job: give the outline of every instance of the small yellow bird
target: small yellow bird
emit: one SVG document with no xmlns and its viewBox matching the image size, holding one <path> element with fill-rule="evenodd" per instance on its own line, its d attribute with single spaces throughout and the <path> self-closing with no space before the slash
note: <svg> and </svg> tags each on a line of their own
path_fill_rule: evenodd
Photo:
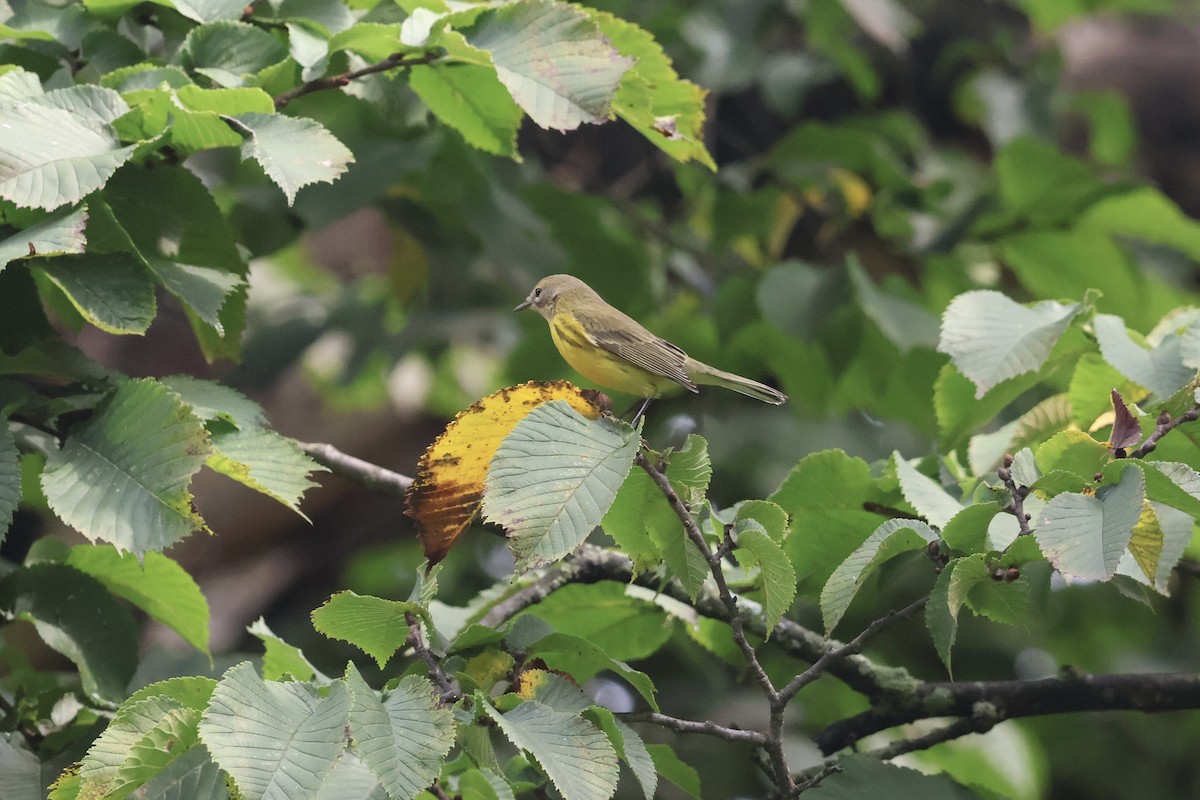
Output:
<svg viewBox="0 0 1200 800">
<path fill-rule="evenodd" d="M 553 341 L 563 358 L 579 373 L 602 386 L 645 398 L 639 416 L 649 401 L 676 385 L 698 393 L 698 385 L 720 386 L 771 404 L 780 405 L 787 401 L 786 395 L 762 383 L 717 369 L 688 356 L 681 348 L 656 336 L 630 317 L 611 306 L 583 281 L 571 275 L 557 274 L 542 278 L 515 311 L 533 308 L 548 321 Z"/>
</svg>

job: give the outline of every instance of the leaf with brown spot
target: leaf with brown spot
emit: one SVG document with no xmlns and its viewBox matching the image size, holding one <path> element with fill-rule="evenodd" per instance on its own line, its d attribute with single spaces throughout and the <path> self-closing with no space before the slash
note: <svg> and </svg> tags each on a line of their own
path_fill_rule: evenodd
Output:
<svg viewBox="0 0 1200 800">
<path fill-rule="evenodd" d="M 406 496 L 409 514 L 415 521 L 425 555 L 431 566 L 442 560 L 479 511 L 487 469 L 501 442 L 532 409 L 550 400 L 565 400 L 582 415 L 594 420 L 608 409 L 607 397 L 597 392 L 581 389 L 565 381 L 531 382 L 498 391 L 475 403 L 456 417 L 426 451 L 419 462 L 416 477 Z"/>
</svg>

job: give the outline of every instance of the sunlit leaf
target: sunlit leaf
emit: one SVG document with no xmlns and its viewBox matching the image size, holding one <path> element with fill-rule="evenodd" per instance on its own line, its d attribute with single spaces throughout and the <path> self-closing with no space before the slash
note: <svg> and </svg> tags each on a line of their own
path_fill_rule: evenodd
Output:
<svg viewBox="0 0 1200 800">
<path fill-rule="evenodd" d="M 312 119 L 302 119 L 276 114 L 249 113 L 226 118 L 227 122 L 246 138 L 242 148 L 242 159 L 256 161 L 284 193 L 290 206 L 295 200 L 296 194 L 301 188 L 314 183 L 331 183 L 344 173 L 354 158 L 353 153 L 322 125 Z"/>
<path fill-rule="evenodd" d="M 1039 545 L 1051 563 L 1066 575 L 1103 580 L 1111 578 L 1132 536 L 1134 527 L 1138 523 L 1145 494 L 1145 478 L 1141 469 L 1132 468 L 1123 471 L 1119 485 L 1102 487 L 1095 496 L 1065 492 L 1054 497 L 1043 509 L 1034 532 Z"/>
</svg>

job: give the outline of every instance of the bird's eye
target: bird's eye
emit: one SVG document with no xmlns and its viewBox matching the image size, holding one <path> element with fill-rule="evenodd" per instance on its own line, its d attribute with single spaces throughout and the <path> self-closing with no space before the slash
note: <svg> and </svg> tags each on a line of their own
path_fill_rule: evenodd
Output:
<svg viewBox="0 0 1200 800">
<path fill-rule="evenodd" d="M 540 298 L 542 294 L 542 289 L 539 287 L 534 289 L 534 297 L 536 298 Z"/>
</svg>

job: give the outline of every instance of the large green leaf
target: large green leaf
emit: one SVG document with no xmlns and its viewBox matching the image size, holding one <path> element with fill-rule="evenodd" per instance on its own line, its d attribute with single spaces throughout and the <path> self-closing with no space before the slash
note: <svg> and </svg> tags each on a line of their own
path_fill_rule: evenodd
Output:
<svg viewBox="0 0 1200 800">
<path fill-rule="evenodd" d="M 5 421 L 0 416 L 0 545 L 4 540 L 21 497 L 21 485 L 20 456 L 11 433 Z"/>
<path fill-rule="evenodd" d="M 608 800 L 616 790 L 619 773 L 616 753 L 604 733 L 577 713 L 560 712 L 536 701 L 527 701 L 505 714 L 499 714 L 484 698 L 479 699 L 482 709 L 496 724 L 513 745 L 530 753 L 543 768 L 565 800 Z"/>
<path fill-rule="evenodd" d="M 158 380 L 180 396 L 184 402 L 190 406 L 194 414 L 204 421 L 225 420 L 240 429 L 265 426 L 267 422 L 265 412 L 261 406 L 238 391 L 215 381 L 204 380 L 185 375 L 170 375 Z"/>
<path fill-rule="evenodd" d="M 19 735 L 15 733 L 0 733 L 0 796 L 8 800 L 45 800 L 46 795 L 41 766 L 37 755 L 17 743 L 20 739 Z"/>
<path fill-rule="evenodd" d="M 308 684 L 264 682 L 247 661 L 227 671 L 218 685 L 199 725 L 200 738 L 219 766 L 232 776 L 242 797 L 248 800 L 287 800 L 314 795 L 335 766 L 345 746 L 344 733 L 350 713 L 350 693 L 343 682 L 335 682 L 324 698 Z"/>
<path fill-rule="evenodd" d="M 1034 532 L 1041 550 L 1057 569 L 1069 576 L 1106 580 L 1112 577 L 1129 542 L 1140 516 L 1145 495 L 1145 477 L 1141 469 L 1135 467 L 1124 470 L 1118 485 L 1102 487 L 1095 496 L 1075 493 L 1061 493 L 1052 498 L 1043 509 Z"/>
<path fill-rule="evenodd" d="M 192 506 L 188 485 L 210 450 L 203 426 L 171 390 L 151 379 L 125 381 L 99 406 L 95 417 L 72 431 L 61 449 L 50 454 L 42 475 L 42 488 L 53 511 L 92 541 L 105 541 L 138 554 L 164 549 L 205 525 Z"/>
<path fill-rule="evenodd" d="M 200 332 L 213 331 L 229 344 L 222 348 L 215 348 L 201 336 L 201 342 L 210 357 L 236 355 L 244 319 L 241 314 L 246 267 L 245 262 L 211 193 L 195 175 L 186 169 L 161 166 L 154 170 L 126 169 L 117 174 L 107 187 L 104 196 L 121 229 L 127 233 L 150 268 L 169 291 L 176 295 L 195 316 L 193 326 Z"/>
<path fill-rule="evenodd" d="M 241 151 L 243 160 L 254 160 L 262 167 L 267 176 L 279 186 L 287 198 L 289 205 L 295 201 L 296 193 L 303 187 L 317 182 L 333 183 L 354 160 L 353 153 L 322 125 L 312 119 L 302 119 L 275 114 L 248 113 L 226 118 L 227 123 L 246 138 Z"/>
<path fill-rule="evenodd" d="M 1080 304 L 1064 305 L 1055 301 L 1044 301 L 1031 307 L 1021 305 L 999 292 L 979 290 L 957 295 L 944 312 L 938 350 L 949 355 L 960 372 L 972 380 L 976 387 L 975 398 L 981 398 L 993 387 L 1006 379 L 1037 370 L 1045 363 L 1058 339 L 1081 308 Z"/>
<path fill-rule="evenodd" d="M 84 251 L 86 240 L 84 233 L 88 218 L 87 212 L 83 206 L 58 212 L 16 233 L 0 242 L 0 270 L 14 260 L 39 256 L 78 254 Z"/>
<path fill-rule="evenodd" d="M 653 761 L 656 770 L 661 777 L 666 779 L 686 793 L 690 797 L 701 798 L 700 778 L 696 770 L 679 759 L 675 752 L 668 744 L 648 744 L 647 749 Z"/>
<path fill-rule="evenodd" d="M 408 84 L 439 120 L 458 131 L 469 144 L 486 152 L 521 160 L 515 141 L 524 114 L 504 86 L 499 82 L 494 69 L 470 64 L 434 65 L 412 67 Z"/>
<path fill-rule="evenodd" d="M 603 581 L 592 585 L 572 584 L 563 587 L 529 609 L 530 613 L 545 621 L 556 631 L 580 637 L 596 645 L 611 658 L 627 661 L 647 658 L 666 644 L 675 629 L 663 609 L 646 598 L 633 594 L 625 585 L 609 581 Z"/>
<path fill-rule="evenodd" d="M 899 767 L 870 756 L 853 754 L 839 758 L 840 771 L 821 782 L 820 793 L 822 800 L 864 800 L 886 794 L 888 800 L 980 800 L 978 795 L 943 775 L 928 775 L 909 768 Z"/>
<path fill-rule="evenodd" d="M 92 698 L 114 704 L 125 698 L 126 688 L 137 666 L 137 627 L 129 611 L 110 594 L 99 581 L 73 568 L 62 564 L 41 563 L 15 569 L 0 580 L 0 614 L 31 621 L 45 643 L 74 662 L 79 670 L 84 691 Z"/>
<path fill-rule="evenodd" d="M 353 750 L 379 780 L 394 800 L 411 800 L 436 780 L 445 757 L 455 743 L 455 726 L 451 710 L 436 705 L 433 686 L 426 677 L 407 676 L 393 689 L 384 693 L 382 698 L 364 682 L 357 671 L 351 666 L 347 670 L 346 681 L 352 696 L 349 729 Z"/>
<path fill-rule="evenodd" d="M 106 183 L 116 170 L 132 156 L 135 145 L 122 147 L 112 128 L 64 110 L 29 102 L 0 104 L 0 196 L 20 207 L 35 207 L 49 210 L 77 202 Z"/>
<path fill-rule="evenodd" d="M 540 127 L 571 131 L 583 123 L 598 123 L 608 119 L 611 103 L 623 76 L 635 61 L 620 54 L 586 13 L 571 6 L 546 0 L 522 0 L 483 14 L 467 35 L 472 46 L 490 53 L 499 79 L 507 88 L 515 101 Z"/>
<path fill-rule="evenodd" d="M 986 565 L 984 554 L 975 554 L 967 557 L 955 559 L 948 563 L 939 575 L 925 610 L 927 626 L 932 636 L 937 651 L 947 670 L 951 671 L 951 649 L 956 638 L 959 612 L 972 588 L 984 581 L 990 581 L 991 577 Z"/>
<path fill-rule="evenodd" d="M 937 536 L 927 524 L 918 520 L 894 519 L 881 524 L 870 537 L 837 567 L 821 591 L 820 604 L 826 630 L 831 632 L 841 619 L 866 577 L 882 563 L 903 553 L 924 549 L 929 543 L 937 540 Z"/>
<path fill-rule="evenodd" d="M 324 604 L 311 613 L 315 629 L 327 636 L 351 643 L 371 656 L 382 668 L 390 658 L 405 642 L 410 634 L 405 617 L 407 613 L 423 615 L 425 611 L 415 603 L 388 600 L 369 596 L 361 596 L 351 591 L 343 591 L 334 595 Z"/>
<path fill-rule="evenodd" d="M 156 314 L 156 303 L 153 280 L 147 270 L 132 253 L 88 253 L 83 255 L 63 256 L 34 262 L 38 270 L 63 292 L 74 307 L 88 322 L 110 334 L 142 334 L 148 329 Z"/>
<path fill-rule="evenodd" d="M 236 87 L 244 85 L 247 78 L 284 59 L 288 52 L 282 43 L 262 28 L 238 21 L 217 21 L 194 28 L 188 33 L 182 48 L 185 63 L 192 69 L 224 87 Z"/>
<path fill-rule="evenodd" d="M 715 171 L 716 165 L 704 144 L 705 103 L 707 91 L 694 83 L 679 78 L 662 48 L 649 32 L 630 22 L 605 12 L 588 9 L 590 16 L 621 54 L 636 59 L 634 64 L 622 77 L 612 104 L 613 111 L 671 157 L 680 162 L 696 160 Z"/>
<path fill-rule="evenodd" d="M 996 155 L 995 170 L 999 184 L 1000 196 L 1008 210 L 1040 223 L 1054 224 L 1068 219 L 1105 189 L 1096 172 L 1090 166 L 1065 154 L 1052 143 L 1019 136 L 1010 142 Z"/>
<path fill-rule="evenodd" d="M 1137 343 L 1129 336 L 1123 319 L 1112 315 L 1097 315 L 1093 324 L 1103 358 L 1127 378 L 1153 392 L 1155 402 L 1164 401 L 1196 375 L 1195 369 L 1183 364 L 1182 337 L 1173 333 L 1166 335 L 1155 347 L 1147 348 Z"/>
<path fill-rule="evenodd" d="M 653 800 L 657 791 L 658 776 L 654 763 L 645 743 L 633 728 L 616 718 L 607 708 L 593 706 L 584 713 L 605 732 L 620 758 L 625 761 L 636 778 L 646 800 Z"/>
<path fill-rule="evenodd" d="M 614 658 L 603 649 L 588 639 L 570 634 L 555 632 L 541 636 L 525 650 L 529 656 L 538 656 L 550 666 L 567 673 L 580 680 L 586 680 L 603 670 L 611 671 L 624 679 L 638 692 L 651 708 L 658 710 L 654 685 L 646 674 L 634 669 L 624 662 Z"/>
<path fill-rule="evenodd" d="M 207 601 L 194 580 L 177 562 L 157 552 L 147 552 L 141 560 L 132 553 L 120 554 L 112 547 L 80 545 L 71 549 L 65 563 L 94 577 L 115 594 L 129 600 L 153 618 L 172 628 L 187 642 L 201 651 L 208 652 L 209 612 Z"/>
<path fill-rule="evenodd" d="M 812 592 L 820 591 L 832 573 L 879 525 L 879 516 L 864 509 L 864 502 L 878 499 L 868 463 L 838 450 L 827 450 L 805 456 L 789 473 L 780 486 L 769 498 L 785 510 L 791 518 L 791 533 L 785 542 L 785 549 L 800 578 Z"/>
<path fill-rule="evenodd" d="M 484 519 L 500 524 L 508 531 L 519 570 L 525 570 L 561 558 L 576 548 L 600 522 L 629 471 L 640 442 L 637 431 L 626 424 L 606 418 L 587 420 L 562 400 L 539 405 L 521 421 L 503 441 L 489 467 L 482 504 Z"/>
</svg>

